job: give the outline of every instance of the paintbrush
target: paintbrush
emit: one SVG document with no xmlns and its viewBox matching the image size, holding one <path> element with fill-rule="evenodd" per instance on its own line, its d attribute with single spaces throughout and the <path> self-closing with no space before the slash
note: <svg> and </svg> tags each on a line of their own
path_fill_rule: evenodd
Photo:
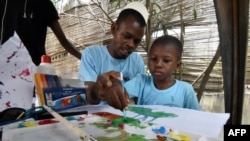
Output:
<svg viewBox="0 0 250 141">
<path fill-rule="evenodd" d="M 123 81 L 122 83 L 123 79 L 123 74 L 124 73 L 120 72 L 120 77 L 122 89 L 123 94 L 125 94 L 124 92 Z M 125 122 L 126 118 L 126 108 L 123 108 L 123 119 Z"/>
<path fill-rule="evenodd" d="M 21 118 L 25 113 L 26 112 L 22 112 L 16 119 L 17 120 Z"/>
<path fill-rule="evenodd" d="M 43 105 L 43 108 L 55 118 L 59 121 L 65 126 L 72 132 L 77 136 L 83 141 L 97 141 L 97 139 L 96 139 L 92 136 L 84 132 L 84 131 L 73 124 L 60 115 L 49 107 L 45 105 Z"/>
</svg>

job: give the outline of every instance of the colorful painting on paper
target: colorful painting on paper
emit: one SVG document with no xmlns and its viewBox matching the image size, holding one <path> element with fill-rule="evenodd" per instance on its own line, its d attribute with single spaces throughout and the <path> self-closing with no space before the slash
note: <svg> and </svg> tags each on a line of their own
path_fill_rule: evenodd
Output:
<svg viewBox="0 0 250 141">
<path fill-rule="evenodd" d="M 144 122 L 138 119 L 134 118 L 127 117 L 125 118 L 121 116 L 112 113 L 106 112 L 97 112 L 87 115 L 75 116 L 67 117 L 67 121 L 68 120 L 96 138 L 99 141 L 159 141 L 172 140 L 178 140 L 189 141 L 190 137 L 186 135 L 175 134 L 172 130 L 166 127 L 158 125 L 148 122 Z M 24 121 L 12 126 L 8 129 L 5 128 L 3 136 L 3 141 L 25 141 L 29 140 L 44 141 L 50 140 L 57 141 L 65 141 L 74 140 L 81 141 L 76 136 L 67 129 L 65 129 L 63 125 L 57 122 L 56 123 L 56 119 L 51 120 L 39 121 Z M 130 107 L 129 110 L 139 114 L 143 114 L 145 116 L 152 116 L 153 118 L 164 117 L 168 117 L 170 118 L 178 116 L 171 113 L 165 113 L 161 112 L 155 113 L 148 108 L 134 107 Z"/>
</svg>

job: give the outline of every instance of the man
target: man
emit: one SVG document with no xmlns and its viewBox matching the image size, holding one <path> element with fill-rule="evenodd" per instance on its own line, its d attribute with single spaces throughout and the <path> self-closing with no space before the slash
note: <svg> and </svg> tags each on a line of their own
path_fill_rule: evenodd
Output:
<svg viewBox="0 0 250 141">
<path fill-rule="evenodd" d="M 67 39 L 64 34 L 58 21 L 59 17 L 56 9 L 53 4 L 50 0 L 1 0 L 0 3 L 0 46 L 0 86 L 0 104 L 6 106 L 0 106 L 0 110 L 7 108 L 14 107 L 30 108 L 32 99 L 33 91 L 34 88 L 32 66 L 36 65 L 37 67 L 40 63 L 42 55 L 46 54 L 45 45 L 46 38 L 47 28 L 50 27 L 60 42 L 63 47 L 74 56 L 79 59 L 81 58 L 81 54 Z"/>
<path fill-rule="evenodd" d="M 59 21 L 58 23 L 59 17 L 57 11 L 53 4 L 50 0 L 25 0 L 23 7 L 19 13 L 17 26 L 16 30 L 21 39 L 28 50 L 31 56 L 33 61 L 36 65 L 40 65 L 41 56 L 45 54 L 46 54 L 45 47 L 45 43 L 47 31 L 47 27 L 50 27 L 63 47 L 70 53 L 76 57 L 76 58 L 81 59 L 81 53 L 67 40 L 65 35 L 62 29 L 61 28 Z"/>
<path fill-rule="evenodd" d="M 26 47 L 35 65 L 39 66 L 41 59 L 42 55 L 46 54 L 45 45 L 47 30 L 48 27 L 50 27 L 63 47 L 70 53 L 76 57 L 76 58 L 81 59 L 81 53 L 75 48 L 73 44 L 68 41 L 58 21 L 59 20 L 59 16 L 57 11 L 53 4 L 50 0 L 2 0 L 0 4 L 1 8 L 0 12 L 1 18 L 1 33 L 4 35 L 1 35 L 1 44 L 8 40 L 8 38 L 13 36 L 15 30 L 19 36 Z"/>
<path fill-rule="evenodd" d="M 144 64 L 142 57 L 138 53 L 133 52 L 138 46 L 142 39 L 146 29 L 146 25 L 148 18 L 148 13 L 146 7 L 142 3 L 136 2 L 132 2 L 127 5 L 120 13 L 115 23 L 111 25 L 111 32 L 113 36 L 112 42 L 108 45 L 98 46 L 92 46 L 85 49 L 82 53 L 82 57 L 80 65 L 79 76 L 82 81 L 84 81 L 88 88 L 87 91 L 87 100 L 89 104 L 99 104 L 102 99 L 99 99 L 97 95 L 101 95 L 98 90 L 102 89 L 100 85 L 96 85 L 95 81 L 96 81 L 98 75 L 112 70 L 120 72 L 123 74 L 123 80 L 126 81 L 130 80 L 138 74 L 145 73 Z"/>
</svg>

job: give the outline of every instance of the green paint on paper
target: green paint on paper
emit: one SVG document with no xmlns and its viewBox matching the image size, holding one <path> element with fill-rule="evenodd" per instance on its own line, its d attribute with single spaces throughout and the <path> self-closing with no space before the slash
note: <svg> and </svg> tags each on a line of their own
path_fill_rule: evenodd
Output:
<svg viewBox="0 0 250 141">
<path fill-rule="evenodd" d="M 120 117 L 111 119 L 111 123 L 107 123 L 107 119 L 105 118 L 101 120 L 97 121 L 93 123 L 91 123 L 99 128 L 101 128 L 105 130 L 103 131 L 107 133 L 105 134 L 107 135 L 98 137 L 98 141 L 144 141 L 163 141 L 163 140 L 156 137 L 156 139 L 146 139 L 144 135 L 133 133 L 135 134 L 131 134 L 127 132 L 123 128 L 125 124 L 139 128 L 143 129 L 145 128 L 153 125 L 153 123 L 148 123 L 142 122 L 138 119 L 136 119 L 128 117 L 127 116 L 125 120 L 123 117 Z M 140 115 L 156 118 L 165 117 L 177 117 L 177 115 L 172 113 L 158 112 L 153 112 L 150 108 L 138 107 L 132 107 L 132 106 L 127 109 Z M 116 129 L 111 129 L 108 127 L 113 127 Z"/>
<path fill-rule="evenodd" d="M 92 124 L 100 128 L 106 129 L 108 127 L 113 126 L 111 127 L 116 127 L 116 128 L 120 125 L 124 124 L 128 124 L 132 126 L 141 127 L 139 128 L 144 128 L 144 126 L 140 126 L 140 122 L 141 124 L 140 120 L 135 119 L 127 117 L 125 121 L 121 116 L 121 118 L 117 118 L 112 120 L 112 124 L 111 125 L 107 124 L 105 120 L 97 121 L 99 122 L 95 122 Z"/>
<path fill-rule="evenodd" d="M 129 141 L 148 141 L 147 138 L 146 140 L 144 135 L 132 134 L 131 134 L 129 138 Z"/>
<path fill-rule="evenodd" d="M 162 140 L 164 139 L 146 139 L 144 135 L 132 134 L 131 133 L 128 141 L 167 141 L 166 139 Z M 177 140 L 172 140 L 175 141 Z"/>
<path fill-rule="evenodd" d="M 139 107 L 129 107 L 129 109 L 127 110 L 132 111 L 136 113 L 144 115 L 144 113 L 151 113 L 152 111 L 153 110 L 149 108 Z"/>
<path fill-rule="evenodd" d="M 153 112 L 152 109 L 148 108 L 140 107 L 129 107 L 129 109 L 127 110 L 134 112 L 138 114 L 143 115 L 147 117 L 159 118 L 164 117 L 176 117 L 179 116 L 173 113 L 157 112 Z"/>
<path fill-rule="evenodd" d="M 116 132 L 119 132 L 119 135 L 118 136 L 106 137 L 107 136 L 103 137 L 98 137 L 97 140 L 100 141 L 160 141 L 157 139 L 146 139 L 144 135 L 134 134 L 130 134 L 123 130 L 119 129 L 118 130 L 116 129 L 109 129 L 104 131 L 108 134 L 112 134 Z"/>
<path fill-rule="evenodd" d="M 104 131 L 108 133 L 106 134 L 111 134 L 117 132 L 119 132 L 119 135 L 118 136 L 106 137 L 98 137 L 97 140 L 100 141 L 129 141 L 129 135 L 125 130 L 117 129 L 109 129 Z"/>
<path fill-rule="evenodd" d="M 122 118 L 113 119 L 112 121 L 112 125 L 113 127 L 117 127 L 121 124 L 128 124 L 134 126 L 138 126 L 139 127 L 141 122 L 140 121 L 140 120 L 127 117 L 126 116 L 126 120 L 125 120 Z"/>
<path fill-rule="evenodd" d="M 96 127 L 105 129 L 110 126 L 108 124 L 107 125 L 105 121 L 97 121 L 99 122 L 95 122 L 92 124 L 96 126 Z"/>
</svg>

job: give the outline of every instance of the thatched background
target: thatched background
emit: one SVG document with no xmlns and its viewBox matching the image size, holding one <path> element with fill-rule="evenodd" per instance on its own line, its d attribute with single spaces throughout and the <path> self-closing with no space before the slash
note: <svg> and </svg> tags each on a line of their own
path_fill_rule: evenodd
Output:
<svg viewBox="0 0 250 141">
<path fill-rule="evenodd" d="M 214 5 L 212 0 L 181 0 L 184 7 L 183 13 L 183 18 L 185 23 L 184 46 L 182 73 L 182 79 L 191 83 L 199 77 L 209 64 L 214 56 L 219 44 L 219 40 Z M 79 50 L 82 50 L 90 45 L 99 44 L 106 44 L 110 42 L 112 36 L 110 34 L 110 25 L 111 21 L 107 19 L 107 18 L 103 12 L 98 6 L 93 4 L 87 5 L 83 3 L 80 4 L 77 2 L 82 0 L 71 1 L 65 5 L 59 2 L 63 0 L 58 0 L 56 4 L 60 13 L 60 22 L 65 33 L 69 40 L 73 42 Z M 75 58 L 64 50 L 61 46 L 53 33 L 49 30 L 47 36 L 46 49 L 48 54 L 52 56 L 53 64 L 56 68 L 58 75 L 77 78 L 77 75 L 80 61 Z M 206 100 L 203 96 L 201 103 L 203 109 L 210 111 L 223 112 L 223 85 L 221 61 L 220 58 L 214 67 L 209 79 L 206 85 L 205 90 L 203 95 L 206 95 Z M 169 34 L 173 34 L 175 36 L 180 37 L 181 22 L 180 21 L 178 0 L 157 0 L 156 2 L 161 6 L 162 10 L 161 15 L 165 17 L 166 27 L 169 30 Z M 116 3 L 111 4 L 106 0 L 102 0 L 101 4 L 104 10 L 108 13 L 112 20 L 114 20 L 119 12 L 119 8 L 116 7 Z M 250 65 L 247 63 L 247 69 L 246 80 L 247 84 L 250 84 Z M 146 64 L 146 53 L 144 49 L 140 47 L 137 51 L 143 55 Z M 195 90 L 199 89 L 201 78 L 194 86 Z M 249 62 L 250 60 L 250 53 L 248 50 L 248 55 L 247 62 Z M 194 8 L 198 18 L 194 18 Z M 211 100 L 214 103 L 211 105 Z M 121 6 L 125 5 L 123 2 Z M 142 43 L 143 46 L 144 41 Z"/>
</svg>

